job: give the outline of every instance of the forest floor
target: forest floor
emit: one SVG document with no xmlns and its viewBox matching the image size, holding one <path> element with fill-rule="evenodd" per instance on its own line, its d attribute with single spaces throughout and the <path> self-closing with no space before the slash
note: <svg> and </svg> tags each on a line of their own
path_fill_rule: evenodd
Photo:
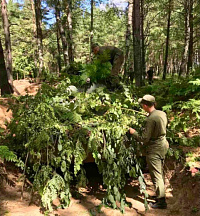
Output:
<svg viewBox="0 0 200 216">
<path fill-rule="evenodd" d="M 199 171 L 195 167 L 200 168 L 200 164 L 196 163 L 192 163 L 191 168 L 187 170 L 180 164 L 171 158 L 166 160 L 166 195 L 168 208 L 164 210 L 149 209 L 145 214 L 144 202 L 143 198 L 139 191 L 139 182 L 133 179 L 129 179 L 125 188 L 125 190 L 127 197 L 127 202 L 131 203 L 133 207 L 125 207 L 125 212 L 123 215 L 119 210 L 115 210 L 103 206 L 100 208 L 102 200 L 105 196 L 106 192 L 102 187 L 99 175 L 94 163 L 86 163 L 85 166 L 87 176 L 90 183 L 87 188 L 79 188 L 79 190 L 72 190 L 72 196 L 70 206 L 66 209 L 60 209 L 56 210 L 50 215 L 59 216 L 129 216 L 138 216 L 142 215 L 149 216 L 173 216 L 177 215 L 186 216 L 200 216 L 200 178 Z M 23 199 L 21 199 L 22 186 L 22 182 L 20 179 L 21 173 L 9 163 L 5 164 L 0 160 L 0 169 L 6 170 L 10 184 L 0 182 L 0 216 L 35 216 L 44 215 L 40 206 L 40 202 L 37 195 L 33 197 L 33 201 L 30 205 L 31 196 L 30 194 L 31 182 L 26 182 L 23 194 Z M 15 87 L 21 95 L 30 94 L 34 95 L 41 84 L 31 83 L 27 80 L 19 80 L 14 82 Z M 8 99 L 4 98 L 0 98 L 0 127 L 6 128 L 6 122 L 9 122 L 12 117 L 12 111 L 7 112 L 8 108 L 7 103 Z M 150 196 L 154 195 L 153 185 L 150 179 L 148 172 L 144 174 L 147 187 L 147 191 Z M 195 148 L 184 147 L 182 150 L 186 153 L 188 152 L 193 153 L 193 157 L 200 157 L 200 147 Z M 59 205 L 59 200 L 54 200 L 55 207 Z M 189 157 L 184 160 L 191 161 Z"/>
</svg>

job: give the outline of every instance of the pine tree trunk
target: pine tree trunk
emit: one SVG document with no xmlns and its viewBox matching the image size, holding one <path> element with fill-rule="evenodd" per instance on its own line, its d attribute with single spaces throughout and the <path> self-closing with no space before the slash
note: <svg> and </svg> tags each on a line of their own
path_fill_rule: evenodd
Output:
<svg viewBox="0 0 200 216">
<path fill-rule="evenodd" d="M 56 12 L 56 21 L 59 28 L 59 33 L 61 38 L 63 51 L 64 61 L 65 66 L 69 64 L 69 61 L 67 41 L 63 25 L 62 24 L 60 16 L 60 5 L 59 0 L 56 0 L 55 10 Z"/>
<path fill-rule="evenodd" d="M 179 74 L 179 78 L 182 74 L 187 74 L 187 67 L 186 69 L 188 58 L 189 42 L 190 34 L 189 17 L 189 11 L 188 4 L 188 0 L 185 0 L 184 6 L 185 12 L 185 41 L 184 50 L 181 62 Z"/>
<path fill-rule="evenodd" d="M 57 26 L 57 47 L 58 53 L 57 57 L 58 67 L 58 73 L 61 73 L 61 52 L 60 49 L 61 51 L 60 46 L 59 37 L 59 33 L 58 24 Z"/>
<path fill-rule="evenodd" d="M 1 41 L 1 37 L 0 40 L 0 84 L 1 94 L 2 96 L 6 94 L 11 94 L 13 93 L 13 89 L 9 82 L 8 81 L 8 77 L 6 68 L 5 63 L 4 57 L 2 44 Z"/>
<path fill-rule="evenodd" d="M 35 10 L 34 1 L 32 0 L 30 0 L 32 13 L 32 18 L 33 28 L 33 32 L 35 39 L 37 35 L 36 28 L 36 23 L 35 14 Z"/>
<path fill-rule="evenodd" d="M 198 41 L 195 46 L 194 58 L 194 62 L 196 66 L 199 66 L 200 64 L 200 47 L 199 49 L 200 46 Z M 199 35 L 198 34 L 198 29 L 195 29 L 195 36 Z"/>
<path fill-rule="evenodd" d="M 161 72 L 161 68 L 163 68 L 163 54 L 160 54 L 159 57 L 158 72 L 157 75 L 159 76 Z M 163 52 L 164 52 L 164 51 L 163 50 Z"/>
<path fill-rule="evenodd" d="M 93 37 L 93 12 L 94 4 L 94 0 L 91 0 L 91 18 L 90 22 L 91 20 L 90 27 L 90 62 L 91 60 L 92 49 Z"/>
<path fill-rule="evenodd" d="M 146 74 L 146 69 L 145 54 L 145 45 L 144 30 L 144 0 L 141 0 L 141 61 L 143 80 L 144 81 Z"/>
<path fill-rule="evenodd" d="M 162 79 L 165 80 L 166 78 L 167 69 L 168 63 L 168 58 L 169 42 L 170 31 L 171 19 L 171 14 L 172 0 L 169 0 L 168 5 L 168 17 L 167 32 L 166 44 L 165 55 L 164 68 L 163 75 Z"/>
<path fill-rule="evenodd" d="M 41 0 L 34 0 L 35 6 L 35 14 L 36 22 L 37 38 L 38 49 L 39 61 L 39 74 L 37 75 L 41 75 L 44 65 L 43 62 L 43 44 L 42 39 L 43 41 L 42 30 L 42 21 L 41 4 Z"/>
<path fill-rule="evenodd" d="M 37 66 L 38 62 L 37 63 L 38 55 L 38 49 L 36 47 L 37 43 L 36 39 L 37 41 L 37 35 L 36 26 L 35 11 L 34 0 L 30 0 L 32 13 L 32 17 L 33 29 L 33 35 L 34 47 L 33 45 L 34 49 L 33 47 L 34 51 L 34 60 L 35 68 L 38 68 L 38 64 Z"/>
<path fill-rule="evenodd" d="M 188 76 L 192 68 L 193 56 L 193 30 L 194 32 L 193 25 L 193 0 L 188 0 L 189 2 L 189 20 L 190 36 L 189 43 L 188 52 L 188 56 L 187 71 L 187 76 Z"/>
<path fill-rule="evenodd" d="M 10 26 L 8 18 L 7 9 L 7 5 L 6 0 L 2 0 L 1 2 L 2 18 L 4 31 L 5 37 L 5 45 L 6 51 L 5 49 L 6 55 L 6 69 L 9 82 L 12 86 L 13 81 L 12 74 L 12 52 L 11 47 L 10 30 Z"/>
<path fill-rule="evenodd" d="M 72 0 L 66 0 L 64 1 L 65 5 L 65 9 L 67 17 L 66 23 L 67 35 L 68 51 L 69 64 L 70 62 L 71 64 L 74 60 L 73 49 L 73 39 L 72 34 L 73 30 L 72 23 Z"/>
<path fill-rule="evenodd" d="M 131 30 L 132 22 L 133 6 L 133 0 L 129 0 L 128 5 L 127 17 L 127 21 L 126 38 L 126 43 L 125 60 L 124 73 L 124 77 L 128 77 L 129 74 L 128 74 L 130 70 L 131 63 L 133 61 L 130 61 L 130 50 L 131 52 L 130 48 L 132 43 L 131 42 L 131 32 L 132 34 Z M 132 72 L 133 74 L 133 71 Z"/>
<path fill-rule="evenodd" d="M 140 18 L 140 0 L 134 0 L 134 7 L 133 14 L 134 16 L 133 21 L 134 19 L 133 26 L 133 37 L 134 55 L 134 67 L 135 79 L 135 83 L 136 87 L 141 87 L 143 84 L 143 78 L 141 62 L 141 42 L 140 27 L 141 29 L 140 23 L 141 25 Z"/>
</svg>

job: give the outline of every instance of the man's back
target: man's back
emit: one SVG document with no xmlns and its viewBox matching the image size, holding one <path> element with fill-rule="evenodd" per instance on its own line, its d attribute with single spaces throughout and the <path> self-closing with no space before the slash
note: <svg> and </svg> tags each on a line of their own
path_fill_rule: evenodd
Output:
<svg viewBox="0 0 200 216">
<path fill-rule="evenodd" d="M 151 122 L 151 126 L 155 128 L 152 131 L 151 137 L 152 139 L 156 139 L 158 138 L 166 135 L 167 118 L 166 113 L 162 111 L 158 110 L 154 110 L 149 116 L 146 120 Z"/>
<path fill-rule="evenodd" d="M 153 77 L 153 69 L 149 69 L 147 72 L 147 73 L 149 77 Z"/>
<path fill-rule="evenodd" d="M 114 61 L 116 56 L 119 56 L 123 54 L 123 50 L 122 52 L 119 48 L 112 46 L 101 46 L 99 49 L 99 53 L 97 54 L 101 55 L 104 54 L 108 56 L 108 59 L 106 60 L 110 61 L 110 62 L 113 66 Z"/>
</svg>

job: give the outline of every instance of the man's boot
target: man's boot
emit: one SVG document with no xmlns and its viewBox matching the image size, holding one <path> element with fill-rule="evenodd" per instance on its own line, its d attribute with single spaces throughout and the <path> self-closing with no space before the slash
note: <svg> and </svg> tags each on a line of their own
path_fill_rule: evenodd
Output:
<svg viewBox="0 0 200 216">
<path fill-rule="evenodd" d="M 167 205 L 165 197 L 161 197 L 163 198 L 158 198 L 156 202 L 154 203 L 150 203 L 150 206 L 155 209 L 166 209 L 167 207 Z"/>
<path fill-rule="evenodd" d="M 148 195 L 148 198 L 156 201 L 157 203 L 158 199 L 156 195 L 150 196 L 152 195 Z"/>
</svg>

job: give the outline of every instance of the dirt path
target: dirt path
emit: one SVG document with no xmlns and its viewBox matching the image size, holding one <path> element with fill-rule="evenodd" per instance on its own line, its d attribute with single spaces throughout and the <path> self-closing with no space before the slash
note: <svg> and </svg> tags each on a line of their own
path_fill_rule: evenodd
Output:
<svg viewBox="0 0 200 216">
<path fill-rule="evenodd" d="M 183 167 L 176 165 L 178 166 L 168 171 L 166 175 L 166 195 L 168 208 L 164 210 L 160 210 L 150 209 L 145 213 L 143 196 L 139 192 L 139 184 L 137 180 L 129 180 L 125 187 L 125 191 L 127 196 L 126 201 L 132 204 L 131 208 L 125 206 L 125 214 L 123 214 L 118 210 L 114 210 L 110 208 L 103 207 L 99 208 L 105 195 L 106 191 L 100 185 L 99 189 L 91 191 L 87 188 L 81 188 L 75 193 L 72 189 L 72 196 L 70 206 L 66 209 L 59 209 L 48 215 L 51 216 L 123 216 L 139 216 L 143 215 L 148 216 L 175 216 L 179 215 L 184 216 L 200 216 L 200 207 L 199 209 L 200 198 L 199 194 L 200 188 L 200 175 L 192 176 L 192 173 L 188 170 L 183 169 Z M 20 179 L 21 174 L 15 171 L 9 170 L 9 166 L 5 166 L 7 167 L 8 176 L 11 182 L 12 182 L 16 185 L 13 187 L 5 183 L 0 183 L 0 216 L 37 216 L 44 215 L 40 207 L 40 202 L 38 197 L 34 195 L 33 204 L 29 205 L 30 201 L 30 192 L 31 188 L 29 184 L 26 185 L 23 196 L 23 200 L 21 200 L 22 183 Z M 147 191 L 150 196 L 154 195 L 153 185 L 147 172 L 144 175 L 147 187 Z M 96 181 L 96 175 L 89 173 L 90 177 Z M 54 200 L 53 205 L 58 206 L 59 204 L 59 200 Z M 153 200 L 148 199 L 149 202 Z M 168 163 L 172 161 L 167 161 Z"/>
<path fill-rule="evenodd" d="M 98 207 L 102 202 L 103 197 L 105 197 L 105 190 L 99 190 L 91 192 L 85 188 L 80 188 L 78 195 L 74 195 L 71 199 L 70 206 L 66 209 L 60 209 L 54 212 L 50 215 L 67 216 L 89 216 L 93 215 L 100 216 L 137 216 L 141 215 L 152 216 L 152 215 L 159 216 L 171 215 L 170 213 L 170 209 L 164 210 L 156 210 L 150 209 L 145 215 L 145 211 L 142 197 L 139 193 L 139 188 L 138 181 L 134 180 L 127 184 L 126 189 L 127 197 L 127 201 L 133 204 L 131 208 L 125 206 L 125 214 L 123 214 L 118 210 L 114 210 L 110 208 L 102 207 L 99 213 Z M 19 174 L 10 173 L 8 177 L 16 183 L 15 188 L 5 184 L 0 191 L 0 216 L 38 216 L 43 215 L 40 211 L 40 207 L 35 204 L 29 206 L 30 198 L 30 194 L 26 190 L 23 196 L 23 200 L 21 200 L 21 189 L 22 183 L 17 182 L 19 178 Z M 151 182 L 148 174 L 146 174 L 145 178 L 147 182 L 148 190 L 149 194 L 153 194 L 153 186 Z M 168 199 L 173 195 L 168 191 L 167 195 Z M 59 201 L 55 199 L 54 204 L 58 206 Z"/>
<path fill-rule="evenodd" d="M 168 171 L 166 179 L 166 195 L 168 206 L 168 208 L 164 210 L 154 209 L 150 209 L 145 213 L 143 198 L 139 192 L 139 184 L 137 180 L 132 180 L 127 183 L 125 190 L 127 196 L 126 200 L 133 205 L 131 208 L 125 206 L 125 214 L 122 214 L 119 210 L 103 207 L 99 208 L 105 195 L 105 190 L 101 189 L 91 191 L 86 188 L 79 188 L 79 191 L 75 193 L 73 191 L 70 206 L 66 209 L 59 209 L 48 215 L 53 216 L 123 216 L 121 215 L 128 216 L 175 216 L 179 215 L 184 216 L 200 216 L 200 207 L 199 209 L 200 198 L 199 194 L 200 188 L 200 177 L 192 177 L 190 172 L 183 170 L 179 167 L 175 170 Z M 21 174 L 13 171 L 8 171 L 9 175 L 9 179 L 15 183 L 15 187 L 12 187 L 7 184 L 1 184 L 0 191 L 0 216 L 37 216 L 44 215 L 41 210 L 39 200 L 36 196 L 32 205 L 29 205 L 30 201 L 30 188 L 25 190 L 23 196 L 23 200 L 21 200 L 21 194 L 22 184 L 19 180 Z M 154 195 L 152 182 L 148 173 L 144 174 L 147 186 L 147 191 L 149 195 Z M 59 201 L 55 199 L 53 203 L 55 206 L 59 206 Z"/>
</svg>

